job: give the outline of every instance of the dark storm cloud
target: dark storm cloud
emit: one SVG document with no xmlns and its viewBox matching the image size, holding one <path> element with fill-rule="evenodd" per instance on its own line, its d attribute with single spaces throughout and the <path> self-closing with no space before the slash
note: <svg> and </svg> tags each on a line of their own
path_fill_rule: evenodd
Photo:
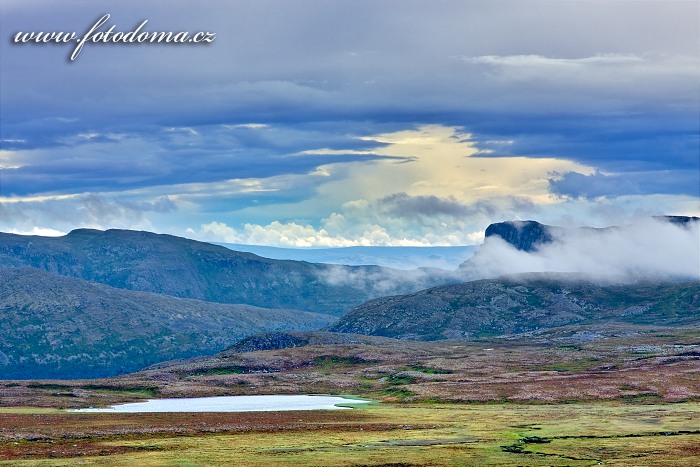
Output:
<svg viewBox="0 0 700 467">
<path fill-rule="evenodd" d="M 568 158 L 619 174 L 614 181 L 598 176 L 581 181 L 571 174 L 552 184 L 554 193 L 595 198 L 600 192 L 646 191 L 640 176 L 625 173 L 663 170 L 678 176 L 675 183 L 658 183 L 652 192 L 691 193 L 698 169 L 699 69 L 697 19 L 700 7 L 696 2 L 660 2 L 442 1 L 439 9 L 430 1 L 274 1 L 200 2 L 124 1 L 108 5 L 91 1 L 4 1 L 2 7 L 0 99 L 2 149 L 19 152 L 9 155 L 11 169 L 0 169 L 0 194 L 101 191 L 303 173 L 329 161 L 329 157 L 299 152 L 320 148 L 372 150 L 356 138 L 419 123 L 455 124 L 473 133 L 484 157 L 507 155 Z M 149 31 L 214 31 L 217 40 L 205 46 L 87 44 L 76 61 L 69 63 L 70 46 L 11 44 L 9 38 L 15 31 L 74 31 L 81 34 L 106 11 L 118 31 L 128 31 L 147 18 Z M 450 201 L 429 198 L 410 201 L 417 211 L 433 207 L 447 216 L 462 209 Z M 351 161 L 369 157 L 348 153 L 332 161 Z M 269 124 L 268 130 L 235 125 L 251 123 Z M 406 208 L 407 201 L 393 200 L 395 209 Z"/>
<path fill-rule="evenodd" d="M 441 198 L 433 195 L 425 196 L 412 196 L 402 192 L 392 194 L 377 200 L 377 205 L 380 210 L 390 216 L 412 220 L 418 220 L 422 218 L 449 217 L 456 219 L 463 219 L 479 215 L 492 218 L 497 212 L 509 209 L 518 212 L 533 212 L 537 209 L 532 202 L 525 198 L 503 197 L 493 201 L 485 200 L 472 203 L 463 203 L 453 197 Z"/>
<path fill-rule="evenodd" d="M 549 187 L 551 192 L 556 195 L 574 198 L 594 199 L 602 197 L 612 197 L 628 195 L 679 194 L 694 196 L 700 196 L 700 173 L 694 173 L 690 171 L 649 172 L 606 175 L 599 172 L 590 175 L 586 175 L 575 172 L 560 174 L 549 180 Z"/>
<path fill-rule="evenodd" d="M 473 213 L 473 208 L 461 203 L 452 197 L 445 199 L 434 196 L 411 196 L 405 193 L 395 193 L 378 200 L 377 203 L 380 208 L 395 216 L 405 218 L 412 218 L 428 216 L 438 216 L 461 217 L 466 216 Z"/>
<path fill-rule="evenodd" d="M 155 129 L 151 132 L 101 134 L 94 132 L 79 133 L 64 137 L 56 145 L 24 150 L 25 144 L 18 142 L 11 144 L 18 152 L 9 160 L 20 167 L 3 170 L 0 182 L 0 195 L 24 195 L 47 193 L 102 191 L 106 192 L 155 186 L 163 186 L 190 183 L 204 183 L 243 178 L 262 178 L 285 174 L 306 173 L 325 163 L 372 159 L 378 157 L 371 154 L 353 154 L 353 151 L 366 151 L 381 144 L 359 141 L 344 134 L 347 125 L 340 129 L 325 125 L 320 130 L 310 126 L 283 127 L 219 125 L 202 127 L 174 127 Z M 339 149 L 347 152 L 333 155 L 302 153 L 317 148 Z"/>
</svg>

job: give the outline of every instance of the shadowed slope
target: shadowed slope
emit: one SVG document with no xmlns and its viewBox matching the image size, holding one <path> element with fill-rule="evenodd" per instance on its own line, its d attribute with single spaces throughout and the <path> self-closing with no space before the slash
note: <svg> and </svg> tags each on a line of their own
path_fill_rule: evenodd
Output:
<svg viewBox="0 0 700 467">
<path fill-rule="evenodd" d="M 123 290 L 81 280 L 54 275 L 31 268 L 15 269 L 0 269 L 0 314 L 2 321 L 0 332 L 0 373 L 3 378 L 81 378 L 113 375 L 133 371 L 163 360 L 207 354 L 220 350 L 251 334 L 282 329 L 299 330 L 319 329 L 334 319 L 328 315 L 281 309 L 267 309 L 244 305 L 219 304 L 142 292 Z"/>
</svg>

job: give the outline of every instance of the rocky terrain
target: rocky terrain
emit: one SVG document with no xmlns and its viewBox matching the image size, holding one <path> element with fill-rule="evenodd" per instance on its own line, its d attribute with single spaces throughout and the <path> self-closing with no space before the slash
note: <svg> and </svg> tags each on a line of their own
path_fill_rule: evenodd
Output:
<svg viewBox="0 0 700 467">
<path fill-rule="evenodd" d="M 383 401 L 446 402 L 484 401 L 539 402 L 610 400 L 648 402 L 700 400 L 700 387 L 697 374 L 700 367 L 700 334 L 697 326 L 607 325 L 570 325 L 511 336 L 438 341 L 411 341 L 360 335 L 319 332 L 264 333 L 247 339 L 218 354 L 160 363 L 138 372 L 107 379 L 78 380 L 0 381 L 0 406 L 84 407 L 157 397 L 194 397 L 253 394 L 352 394 Z"/>
<path fill-rule="evenodd" d="M 79 378 L 108 376 L 130 372 L 161 361 L 216 352 L 251 334 L 263 331 L 319 329 L 335 319 L 329 315 L 292 310 L 268 309 L 245 305 L 220 304 L 150 293 L 118 289 L 100 284 L 52 274 L 33 268 L 0 268 L 0 315 L 2 319 L 0 330 L 0 373 L 3 379 L 26 378 Z"/>
<path fill-rule="evenodd" d="M 54 274 L 102 283 L 116 288 L 157 293 L 220 303 L 245 304 L 270 308 L 298 309 L 338 315 L 370 298 L 391 294 L 415 291 L 426 287 L 457 281 L 446 271 L 401 271 L 375 266 L 346 266 L 266 259 L 253 254 L 233 251 L 224 247 L 177 237 L 137 231 L 119 230 L 104 231 L 81 229 L 62 237 L 25 236 L 0 233 L 0 268 L 32 267 Z"/>
<path fill-rule="evenodd" d="M 638 281 L 626 284 L 600 283 L 575 275 L 534 274 L 465 282 L 459 274 L 436 270 L 399 271 L 375 266 L 353 267 L 268 259 L 210 244 L 149 232 L 77 230 L 61 238 L 0 234 L 0 314 L 4 323 L 0 332 L 0 370 L 4 378 L 83 378 L 124 374 L 167 360 L 210 354 L 234 345 L 229 353 L 334 345 L 376 345 L 380 337 L 422 341 L 516 336 L 561 326 L 697 326 L 700 303 L 700 281 Z M 495 224 L 487 228 L 487 237 L 500 237 L 522 252 L 532 252 L 556 238 L 560 229 L 530 221 Z M 318 330 L 330 325 L 330 333 L 301 334 L 293 332 Z M 664 218 L 679 225 L 697 220 L 693 218 Z M 338 321 L 336 316 L 350 310 Z"/>
<path fill-rule="evenodd" d="M 483 280 L 428 289 L 408 295 L 385 297 L 370 301 L 351 310 L 329 329 L 333 331 L 422 340 L 457 339 L 488 336 L 510 335 L 573 324 L 617 324 L 696 325 L 700 323 L 700 281 L 668 282 L 639 282 L 628 284 L 599 284 L 575 275 L 525 274 L 506 278 Z"/>
</svg>

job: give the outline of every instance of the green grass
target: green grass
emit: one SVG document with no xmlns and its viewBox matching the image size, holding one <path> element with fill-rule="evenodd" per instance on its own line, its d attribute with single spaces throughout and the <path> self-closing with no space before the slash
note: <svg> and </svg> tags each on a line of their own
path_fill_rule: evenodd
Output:
<svg viewBox="0 0 700 467">
<path fill-rule="evenodd" d="M 401 368 L 406 371 L 415 371 L 427 374 L 452 374 L 454 371 L 430 367 L 419 364 L 408 365 Z"/>
<path fill-rule="evenodd" d="M 103 445 L 129 448 L 128 452 L 113 455 L 64 459 L 59 458 L 1 462 L 6 465 L 58 466 L 69 465 L 130 465 L 151 466 L 206 465 L 287 466 L 428 465 L 443 466 L 474 465 L 509 466 L 515 465 L 546 466 L 638 465 L 685 466 L 700 465 L 700 403 L 637 405 L 599 402 L 586 404 L 544 405 L 522 404 L 450 404 L 372 405 L 357 413 L 363 415 L 353 422 L 313 424 L 313 428 L 305 428 L 303 412 L 293 416 L 299 421 L 294 428 L 273 430 L 261 427 L 231 434 L 221 433 L 174 436 L 142 435 L 102 441 Z M 60 442 L 72 442 L 58 439 L 55 451 L 60 452 Z"/>
<path fill-rule="evenodd" d="M 354 356 L 345 357 L 341 356 L 329 355 L 316 356 L 313 361 L 315 366 L 319 367 L 322 369 L 332 369 L 338 366 L 350 365 L 354 365 L 366 363 L 371 363 L 371 362 L 360 357 Z"/>
<path fill-rule="evenodd" d="M 56 414 L 65 413 L 65 411 L 59 408 L 53 408 L 31 407 L 0 407 L 0 416 L 7 414 Z"/>
</svg>

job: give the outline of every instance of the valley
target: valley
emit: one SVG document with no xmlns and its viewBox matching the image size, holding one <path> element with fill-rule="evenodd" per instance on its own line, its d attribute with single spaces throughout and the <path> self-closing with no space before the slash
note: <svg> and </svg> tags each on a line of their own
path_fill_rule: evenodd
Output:
<svg viewBox="0 0 700 467">
<path fill-rule="evenodd" d="M 696 465 L 700 434 L 700 334 L 695 326 L 684 328 L 561 328 L 516 339 L 476 339 L 465 341 L 420 342 L 321 332 L 292 332 L 286 342 L 308 342 L 293 348 L 245 351 L 233 348 L 217 355 L 161 364 L 137 373 L 107 379 L 85 380 L 3 381 L 0 386 L 0 463 L 15 465 L 227 465 L 598 465 Z M 359 395 L 381 402 L 345 411 L 273 412 L 189 414 L 90 414 L 65 412 L 68 407 L 103 406 L 120 402 L 169 397 L 262 394 L 326 393 Z M 241 344 L 249 350 L 257 344 L 283 341 L 260 335 Z"/>
<path fill-rule="evenodd" d="M 0 342 L 0 465 L 412 465 L 700 465 L 700 284 L 696 277 L 631 277 L 623 281 L 572 273 L 530 273 L 471 279 L 476 264 L 496 248 L 510 248 L 523 254 L 539 254 L 559 231 L 540 224 L 505 223 L 489 230 L 500 239 L 489 242 L 456 271 L 428 270 L 399 271 L 375 266 L 350 267 L 268 259 L 174 237 L 127 231 L 79 231 L 58 239 L 6 235 L 0 238 L 0 310 L 4 321 Z M 84 413 L 67 411 L 144 400 L 266 394 L 271 395 L 327 394 L 371 399 L 351 410 L 227 413 Z"/>
</svg>

